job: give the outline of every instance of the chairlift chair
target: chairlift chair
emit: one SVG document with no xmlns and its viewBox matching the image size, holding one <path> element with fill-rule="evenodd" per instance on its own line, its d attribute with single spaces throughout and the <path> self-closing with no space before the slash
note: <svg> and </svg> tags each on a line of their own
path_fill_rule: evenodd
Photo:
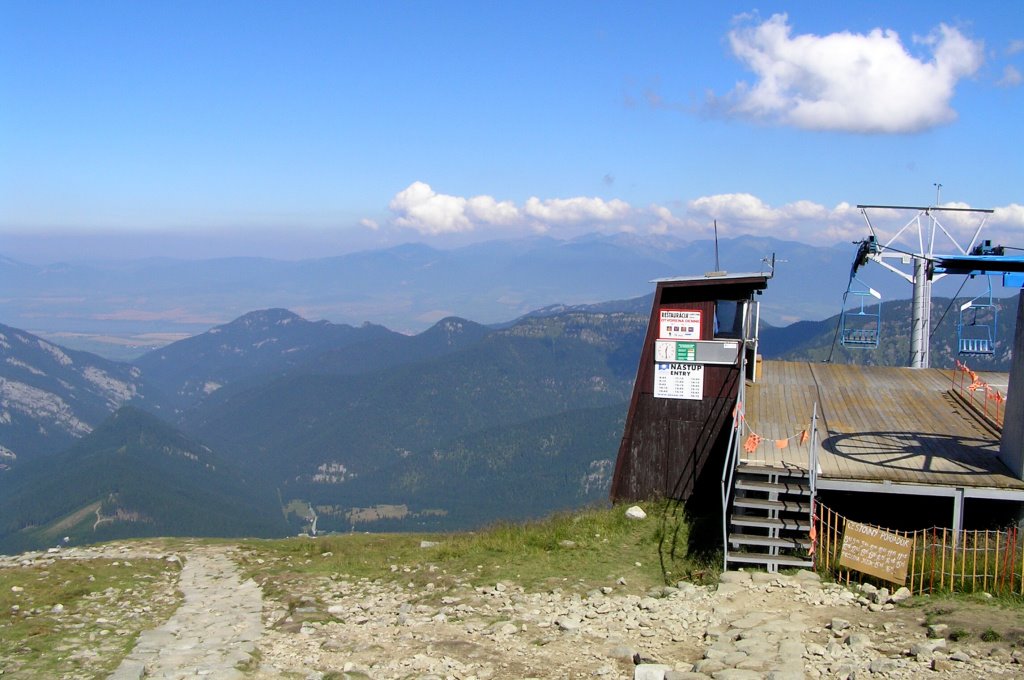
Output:
<svg viewBox="0 0 1024 680">
<path fill-rule="evenodd" d="M 972 299 L 961 305 L 957 327 L 957 346 L 959 355 L 989 356 L 994 354 L 998 312 L 993 300 L 990 276 L 988 282 L 988 289 L 986 293 Z"/>
<path fill-rule="evenodd" d="M 855 349 L 872 349 L 878 347 L 880 338 L 881 314 L 881 294 L 852 275 L 848 288 L 844 296 L 844 303 L 841 318 L 841 326 L 840 341 L 843 346 Z M 847 308 L 846 303 L 847 298 L 852 295 L 859 300 L 859 309 L 855 307 Z M 879 301 L 873 308 L 867 307 L 871 297 Z"/>
</svg>

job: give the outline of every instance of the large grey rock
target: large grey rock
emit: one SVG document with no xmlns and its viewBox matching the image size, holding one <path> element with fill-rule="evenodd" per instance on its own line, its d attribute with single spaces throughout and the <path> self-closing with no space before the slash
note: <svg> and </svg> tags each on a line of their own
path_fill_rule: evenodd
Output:
<svg viewBox="0 0 1024 680">
<path fill-rule="evenodd" d="M 728 668 L 716 672 L 711 675 L 716 680 L 763 680 L 764 674 L 758 671 L 744 669 Z"/>
<path fill-rule="evenodd" d="M 882 657 L 878 658 L 872 659 L 869 665 L 869 671 L 873 674 L 888 674 L 897 670 L 899 666 L 898 662 L 893 659 Z"/>
<path fill-rule="evenodd" d="M 830 623 L 830 627 L 834 634 L 839 633 L 851 627 L 850 621 L 840 618 L 833 618 Z"/>
<path fill-rule="evenodd" d="M 672 666 L 664 664 L 640 664 L 634 667 L 634 680 L 665 680 L 666 673 L 673 670 Z"/>
<path fill-rule="evenodd" d="M 803 670 L 794 670 L 778 669 L 769 671 L 765 676 L 765 680 L 805 680 L 806 676 Z"/>
<path fill-rule="evenodd" d="M 906 587 L 899 587 L 890 597 L 890 602 L 899 602 L 903 601 L 912 597 L 911 591 Z"/>
<path fill-rule="evenodd" d="M 915 657 L 929 657 L 938 649 L 946 649 L 946 640 L 941 638 L 939 639 L 932 639 L 922 642 L 915 643 L 910 649 L 910 654 Z"/>
<path fill-rule="evenodd" d="M 560 630 L 571 633 L 574 632 L 578 632 L 582 626 L 582 622 L 579 618 L 571 616 L 562 616 L 557 618 L 555 622 Z"/>
</svg>

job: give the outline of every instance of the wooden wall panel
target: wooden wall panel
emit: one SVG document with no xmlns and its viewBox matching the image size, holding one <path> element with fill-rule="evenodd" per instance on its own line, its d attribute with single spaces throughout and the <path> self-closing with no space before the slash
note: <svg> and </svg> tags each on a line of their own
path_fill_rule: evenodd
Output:
<svg viewBox="0 0 1024 680">
<path fill-rule="evenodd" d="M 738 392 L 739 366 L 705 365 L 703 400 L 656 399 L 653 395 L 655 365 L 653 352 L 659 329 L 659 311 L 664 308 L 702 311 L 701 340 L 714 340 L 713 320 L 716 300 L 744 300 L 752 298 L 754 290 L 765 288 L 767 278 L 754 277 L 748 280 L 696 281 L 658 283 L 650 318 L 611 489 L 611 500 L 618 502 L 666 497 L 685 500 L 693 493 L 696 481 L 709 461 L 724 453 L 713 450 L 723 429 L 731 425 L 731 414 Z"/>
</svg>

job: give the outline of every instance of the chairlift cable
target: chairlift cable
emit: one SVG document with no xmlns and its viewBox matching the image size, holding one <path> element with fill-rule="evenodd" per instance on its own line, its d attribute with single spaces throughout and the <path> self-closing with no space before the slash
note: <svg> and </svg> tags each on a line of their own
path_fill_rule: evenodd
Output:
<svg viewBox="0 0 1024 680">
<path fill-rule="evenodd" d="M 949 304 L 947 304 L 945 309 L 939 317 L 939 321 L 935 322 L 935 326 L 931 327 L 933 336 L 938 329 L 942 325 L 942 321 L 946 316 L 956 299 L 964 288 L 967 283 L 967 277 L 964 277 L 964 281 L 961 282 L 961 286 L 957 289 L 955 294 L 949 300 Z"/>
<path fill-rule="evenodd" d="M 849 292 L 849 286 L 847 290 L 843 295 L 843 300 L 840 314 L 837 318 L 836 327 L 829 354 L 824 363 L 831 363 L 843 318 L 843 314 L 846 308 L 846 304 Z M 851 280 L 853 278 L 851 274 Z"/>
</svg>

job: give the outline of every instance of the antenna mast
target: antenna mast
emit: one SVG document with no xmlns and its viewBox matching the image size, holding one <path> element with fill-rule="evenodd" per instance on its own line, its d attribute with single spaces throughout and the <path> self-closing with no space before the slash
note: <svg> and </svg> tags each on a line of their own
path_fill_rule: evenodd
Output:
<svg viewBox="0 0 1024 680">
<path fill-rule="evenodd" d="M 713 223 L 714 224 L 715 244 L 715 271 L 721 271 L 719 259 L 719 246 L 718 241 L 717 220 L 715 219 Z"/>
</svg>

